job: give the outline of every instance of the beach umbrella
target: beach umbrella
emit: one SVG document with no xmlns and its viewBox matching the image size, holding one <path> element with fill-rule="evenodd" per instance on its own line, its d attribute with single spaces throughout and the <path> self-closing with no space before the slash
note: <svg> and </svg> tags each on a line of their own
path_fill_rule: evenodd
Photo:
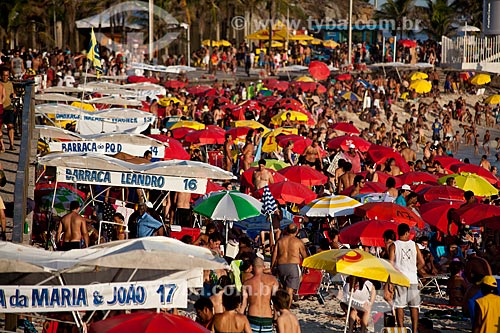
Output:
<svg viewBox="0 0 500 333">
<path fill-rule="evenodd" d="M 328 148 L 333 149 L 340 148 L 345 151 L 348 151 L 351 144 L 355 145 L 356 149 L 362 152 L 367 152 L 371 144 L 371 143 L 358 136 L 350 135 L 344 135 L 342 136 L 336 137 L 328 141 Z"/>
<path fill-rule="evenodd" d="M 465 191 L 473 191 L 475 195 L 480 196 L 487 196 L 496 195 L 500 192 L 486 180 L 480 176 L 471 173 L 465 172 L 461 172 L 456 174 L 447 175 L 438 179 L 439 184 L 445 184 L 447 179 L 451 177 L 455 178 L 457 186 Z"/>
<path fill-rule="evenodd" d="M 162 72 L 174 74 L 179 74 L 183 73 L 192 72 L 196 71 L 196 68 L 194 67 L 182 65 L 174 65 L 170 66 L 162 66 L 163 68 Z"/>
<path fill-rule="evenodd" d="M 93 104 L 109 105 L 116 106 L 127 106 L 142 107 L 142 103 L 138 100 L 134 99 L 128 99 L 120 97 L 114 96 L 106 96 L 108 97 L 95 98 L 88 101 L 88 103 Z"/>
<path fill-rule="evenodd" d="M 333 40 L 327 40 L 322 42 L 323 46 L 327 48 L 333 48 L 331 49 L 338 47 L 340 44 L 336 42 Z"/>
<path fill-rule="evenodd" d="M 470 83 L 474 85 L 484 85 L 491 82 L 491 78 L 490 75 L 486 74 L 476 74 L 475 76 L 470 79 Z"/>
<path fill-rule="evenodd" d="M 382 145 L 375 145 L 373 143 L 367 153 L 370 159 L 377 164 L 384 164 L 388 158 L 394 158 L 397 166 L 401 169 L 402 172 L 409 172 L 410 170 L 408 164 L 398 151 L 390 147 L 380 146 Z"/>
<path fill-rule="evenodd" d="M 248 218 L 261 215 L 262 203 L 256 199 L 250 196 L 240 192 L 224 190 L 223 191 L 213 192 L 194 206 L 193 211 L 201 215 L 209 218 L 213 220 L 226 221 L 239 221 Z"/>
<path fill-rule="evenodd" d="M 324 185 L 328 181 L 328 177 L 322 173 L 306 165 L 302 165 L 298 166 L 289 166 L 285 168 L 278 171 L 282 175 L 288 179 L 295 182 L 300 183 L 306 186 Z"/>
<path fill-rule="evenodd" d="M 427 202 L 430 202 L 438 199 L 459 200 L 459 201 L 464 199 L 464 193 L 465 191 L 459 188 L 451 186 L 443 185 L 438 185 L 436 186 L 430 186 L 425 188 L 421 190 L 415 190 L 421 199 Z"/>
<path fill-rule="evenodd" d="M 232 45 L 229 41 L 225 40 L 219 40 L 218 43 L 219 46 L 228 47 Z"/>
<path fill-rule="evenodd" d="M 261 212 L 266 215 L 270 217 L 278 208 L 278 207 L 274 198 L 269 189 L 268 184 L 261 189 L 262 191 L 262 195 L 261 199 L 262 203 L 262 208 Z"/>
<path fill-rule="evenodd" d="M 291 111 L 282 111 L 276 115 L 272 117 L 271 121 L 275 124 L 281 124 L 282 121 L 286 120 L 286 115 L 290 113 L 290 119 L 293 121 L 303 122 L 307 122 L 309 119 L 308 115 L 305 114 L 301 112 L 297 111 L 289 110 Z"/>
<path fill-rule="evenodd" d="M 186 88 L 186 90 L 189 94 L 197 96 L 200 95 L 204 94 L 207 91 L 213 89 L 212 87 L 208 86 L 192 86 L 194 87 L 190 87 Z"/>
<path fill-rule="evenodd" d="M 274 159 L 265 159 L 265 167 L 271 169 L 278 171 L 289 166 L 289 164 L 283 161 L 281 161 Z M 258 161 L 255 161 L 249 166 L 254 167 L 258 166 Z"/>
<path fill-rule="evenodd" d="M 439 200 L 435 200 L 421 205 L 420 209 L 420 213 L 423 220 L 430 225 L 433 226 L 442 232 L 446 234 L 448 233 L 448 213 L 450 209 L 458 209 L 465 201 L 443 200 Z M 451 230 L 453 235 L 458 231 L 458 227 L 454 223 Z"/>
<path fill-rule="evenodd" d="M 493 105 L 500 104 L 500 95 L 498 94 L 494 94 L 485 99 L 484 102 L 486 104 L 491 104 Z"/>
<path fill-rule="evenodd" d="M 292 141 L 294 144 L 292 151 L 298 154 L 302 154 L 307 147 L 312 145 L 312 140 L 303 136 L 294 134 L 291 134 L 287 135 L 281 135 L 276 138 L 279 146 L 285 148 L 289 141 Z"/>
<path fill-rule="evenodd" d="M 398 285 L 409 287 L 410 283 L 408 278 L 400 272 L 387 260 L 378 258 L 365 251 L 358 249 L 345 249 L 339 250 L 335 249 L 321 252 L 304 259 L 302 266 L 314 269 L 323 270 L 333 274 L 340 273 L 354 277 L 352 282 L 346 318 L 346 322 L 344 328 L 344 333 L 346 333 L 353 299 L 354 287 L 355 281 L 357 277 L 385 282 L 389 282 Z"/>
<path fill-rule="evenodd" d="M 201 123 L 196 121 L 182 120 L 173 124 L 169 129 L 172 130 L 178 128 L 190 128 L 196 130 L 200 130 L 205 129 L 205 125 Z"/>
<path fill-rule="evenodd" d="M 175 97 L 163 97 L 165 98 L 161 98 L 158 102 L 159 105 L 165 107 L 169 106 L 172 101 L 175 104 L 184 105 L 184 103 L 179 99 Z"/>
<path fill-rule="evenodd" d="M 123 314 L 112 317 L 105 320 L 97 321 L 91 324 L 89 328 L 89 333 L 147 333 L 176 332 L 205 333 L 211 332 L 188 317 L 161 312 L 162 313 L 142 311 L 128 314 Z"/>
<path fill-rule="evenodd" d="M 273 197 L 282 205 L 289 203 L 302 204 L 310 202 L 315 199 L 317 195 L 311 190 L 306 186 L 299 183 L 286 181 L 276 182 L 272 184 L 269 184 L 268 188 Z M 260 189 L 258 194 L 263 195 L 264 190 Z"/>
<path fill-rule="evenodd" d="M 500 206 L 496 206 L 487 204 L 479 203 L 474 203 L 470 204 L 467 204 L 460 208 L 455 211 L 454 214 L 455 220 L 459 221 L 463 224 L 471 225 L 474 224 L 479 224 L 483 221 L 489 219 L 497 219 L 497 221 L 500 221 Z"/>
<path fill-rule="evenodd" d="M 289 83 L 285 81 L 275 81 L 267 83 L 264 85 L 269 89 L 273 90 L 277 90 L 281 92 L 283 92 L 287 90 L 289 86 Z"/>
<path fill-rule="evenodd" d="M 338 75 L 334 78 L 338 81 L 348 81 L 352 80 L 352 78 L 351 74 L 347 73 L 345 73 L 343 74 Z"/>
<path fill-rule="evenodd" d="M 300 214 L 311 217 L 334 217 L 352 215 L 354 211 L 355 207 L 361 206 L 361 203 L 354 199 L 347 196 L 341 195 L 333 195 L 315 199 L 309 203 L 300 210 Z"/>
<path fill-rule="evenodd" d="M 264 130 L 264 134 L 270 132 L 270 131 L 271 130 L 262 124 L 254 120 L 236 120 L 238 121 L 234 121 L 230 124 L 234 127 L 249 127 L 254 129 L 263 128 Z"/>
<path fill-rule="evenodd" d="M 311 62 L 309 66 L 309 72 L 314 79 L 319 80 L 324 80 L 328 78 L 330 74 L 330 71 L 326 63 L 319 61 L 311 61 Z"/>
<path fill-rule="evenodd" d="M 216 130 L 212 128 L 208 129 L 197 130 L 187 134 L 184 139 L 187 143 L 188 142 L 201 145 L 214 144 L 223 144 L 225 141 L 225 132 L 223 131 Z"/>
<path fill-rule="evenodd" d="M 294 81 L 299 82 L 315 82 L 314 79 L 308 76 L 302 76 L 298 78 Z"/>
<path fill-rule="evenodd" d="M 399 187 L 403 185 L 400 181 L 399 179 L 384 172 L 379 171 L 375 171 L 375 175 L 376 174 L 378 178 L 378 182 L 385 186 L 387 179 L 391 177 L 395 179 L 396 183 L 396 187 Z M 368 171 L 363 171 L 359 173 L 356 173 L 366 178 Z"/>
<path fill-rule="evenodd" d="M 184 138 L 187 134 L 195 131 L 196 130 L 191 128 L 185 127 L 179 127 L 181 128 L 176 128 L 172 130 L 172 136 L 176 139 L 180 139 Z"/>
<path fill-rule="evenodd" d="M 357 222 L 346 227 L 341 230 L 339 235 L 339 239 L 343 244 L 357 245 L 360 243 L 364 246 L 374 246 L 385 247 L 383 235 L 386 230 L 393 230 L 397 235 L 397 229 L 399 224 L 393 221 L 381 220 L 369 220 Z M 414 238 L 415 234 L 413 231 L 410 236 Z"/>
<path fill-rule="evenodd" d="M 260 104 L 257 100 L 247 100 L 239 104 L 241 107 L 246 108 L 247 108 L 253 111 L 254 110 L 261 111 L 262 109 L 261 105 Z"/>
<path fill-rule="evenodd" d="M 180 142 L 174 138 L 168 137 L 162 134 L 151 134 L 148 136 L 164 143 L 165 149 L 165 155 L 164 159 L 167 160 L 175 159 L 178 160 L 190 160 L 190 155 L 184 148 Z"/>
<path fill-rule="evenodd" d="M 434 159 L 434 161 L 436 161 L 440 163 L 442 167 L 448 171 L 453 172 L 450 168 L 452 165 L 457 164 L 462 164 L 463 162 L 458 159 L 454 158 L 450 156 L 435 156 Z"/>
<path fill-rule="evenodd" d="M 409 87 L 409 88 L 413 90 L 417 93 L 420 94 L 429 93 L 432 89 L 432 85 L 429 81 L 425 80 L 416 80 L 412 82 L 411 83 Z"/>
<path fill-rule="evenodd" d="M 419 71 L 412 73 L 410 76 L 410 80 L 412 81 L 417 80 L 428 79 L 428 74 L 421 72 L 417 72 Z"/>
<path fill-rule="evenodd" d="M 450 167 L 451 170 L 456 173 L 463 172 L 467 172 L 475 174 L 483 178 L 493 185 L 497 184 L 498 180 L 498 178 L 489 171 L 484 168 L 483 167 L 478 165 L 468 164 L 460 163 L 462 164 L 455 164 Z"/>
<path fill-rule="evenodd" d="M 41 198 L 35 201 L 41 200 L 39 202 L 40 207 L 44 207 L 46 209 L 51 209 L 53 201 L 53 211 L 57 216 L 61 217 L 70 212 L 70 204 L 73 200 L 79 202 L 80 206 L 84 204 L 85 193 L 82 192 L 74 188 L 60 184 L 59 183 L 54 195 L 54 184 L 44 184 L 50 186 L 37 186 L 35 189 L 35 198 Z"/>
<path fill-rule="evenodd" d="M 80 99 L 75 97 L 69 96 L 63 94 L 55 93 L 45 93 L 43 94 L 37 94 L 34 96 L 35 100 L 45 101 L 58 102 L 76 102 L 80 101 Z"/>
<path fill-rule="evenodd" d="M 386 191 L 387 189 L 384 182 L 375 182 L 365 181 L 364 185 L 360 190 L 360 194 L 381 193 Z M 349 196 L 351 192 L 354 188 L 354 184 L 341 192 L 340 194 Z"/>
<path fill-rule="evenodd" d="M 308 69 L 308 67 L 300 65 L 292 65 L 290 66 L 286 66 L 278 68 L 277 72 L 297 72 L 304 71 Z"/>
<path fill-rule="evenodd" d="M 153 77 L 137 76 L 128 76 L 127 79 L 128 83 L 132 83 L 130 84 L 137 83 L 151 83 L 155 84 L 159 83 L 159 80 Z"/>
<path fill-rule="evenodd" d="M 345 122 L 340 122 L 331 125 L 331 128 L 337 131 L 340 131 L 351 134 L 360 134 L 360 132 L 353 124 Z"/>
<path fill-rule="evenodd" d="M 293 104 L 298 106 L 303 107 L 303 104 L 299 101 L 293 98 L 289 97 L 285 98 L 283 98 L 277 101 L 275 106 L 280 107 L 285 104 Z"/>
<path fill-rule="evenodd" d="M 230 134 L 234 139 L 237 138 L 242 138 L 246 137 L 246 136 L 250 130 L 254 130 L 252 128 L 248 127 L 235 127 L 226 131 L 226 134 Z"/>
<path fill-rule="evenodd" d="M 417 42 L 413 40 L 406 39 L 402 39 L 398 41 L 398 45 L 399 44 L 405 47 L 412 48 L 416 47 L 417 46 Z"/>
<path fill-rule="evenodd" d="M 364 88 L 369 89 L 374 88 L 374 85 L 367 81 L 362 79 L 358 79 L 357 82 L 359 82 Z"/>
<path fill-rule="evenodd" d="M 437 184 L 437 176 L 434 175 L 426 172 L 416 171 L 412 172 L 407 172 L 397 176 L 395 177 L 398 178 L 402 184 L 407 184 L 412 185 L 410 184 L 417 183 L 428 182 Z"/>
<path fill-rule="evenodd" d="M 341 97 L 346 100 L 351 101 L 360 101 L 363 99 L 358 95 L 353 92 L 349 91 L 341 94 Z"/>
<path fill-rule="evenodd" d="M 253 183 L 253 173 L 259 168 L 256 166 L 254 167 L 252 166 L 241 174 L 241 179 L 240 177 L 241 185 L 241 186 L 250 188 L 251 190 L 255 190 L 255 187 Z M 276 183 L 281 182 L 286 180 L 286 178 L 280 174 L 275 170 L 272 169 L 266 166 L 266 170 L 271 173 L 273 177 L 273 181 Z"/>
<path fill-rule="evenodd" d="M 164 87 L 168 89 L 178 89 L 183 88 L 186 86 L 186 82 L 181 81 L 177 80 L 169 80 L 164 83 Z"/>
<path fill-rule="evenodd" d="M 72 102 L 70 105 L 83 110 L 91 112 L 96 111 L 96 109 L 94 105 L 86 103 L 78 102 Z"/>
<path fill-rule="evenodd" d="M 401 223 L 405 223 L 412 227 L 417 226 L 420 228 L 424 227 L 424 223 L 420 217 L 416 215 L 413 211 L 407 208 L 397 204 L 389 202 L 375 203 L 367 203 L 361 206 L 355 208 L 354 213 L 355 215 L 369 219 L 386 220 L 392 220 Z"/>
</svg>

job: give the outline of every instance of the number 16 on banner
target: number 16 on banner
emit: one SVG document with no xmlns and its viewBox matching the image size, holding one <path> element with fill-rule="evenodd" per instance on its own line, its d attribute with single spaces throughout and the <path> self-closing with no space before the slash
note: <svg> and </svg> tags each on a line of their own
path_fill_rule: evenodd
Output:
<svg viewBox="0 0 500 333">
<path fill-rule="evenodd" d="M 160 295 L 160 303 L 164 305 L 166 304 L 170 304 L 172 303 L 174 294 L 177 289 L 177 285 L 175 284 L 163 284 L 157 289 L 156 293 Z"/>
</svg>

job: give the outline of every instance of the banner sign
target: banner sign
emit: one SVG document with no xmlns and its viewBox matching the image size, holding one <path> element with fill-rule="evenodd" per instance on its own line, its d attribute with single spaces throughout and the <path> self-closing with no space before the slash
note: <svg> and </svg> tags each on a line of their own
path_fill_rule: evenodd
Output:
<svg viewBox="0 0 500 333">
<path fill-rule="evenodd" d="M 0 286 L 0 313 L 39 312 L 58 312 L 62 311 L 103 310 L 145 309 L 160 308 L 187 308 L 187 283 L 186 279 L 168 280 L 161 279 L 154 281 L 82 285 L 78 286 Z"/>
<path fill-rule="evenodd" d="M 122 187 L 133 187 L 169 191 L 205 194 L 207 183 L 207 179 L 197 178 L 189 178 L 127 172 L 122 172 L 99 170 L 70 168 L 64 167 L 57 167 L 57 174 L 56 181 L 63 183 L 78 183 L 96 185 L 102 185 Z"/>
<path fill-rule="evenodd" d="M 132 116 L 128 117 L 118 116 L 112 116 L 110 115 L 106 116 L 92 115 L 85 112 L 77 114 L 69 112 L 67 113 L 55 113 L 55 121 L 78 121 L 77 127 L 80 134 L 86 135 L 103 133 L 120 132 L 131 130 L 135 133 L 140 133 L 147 129 L 149 125 L 154 123 L 156 119 L 154 116 Z"/>
<path fill-rule="evenodd" d="M 49 148 L 51 152 L 59 151 L 66 153 L 96 153 L 108 155 L 114 155 L 121 152 L 136 156 L 143 156 L 145 151 L 149 150 L 153 153 L 153 158 L 164 158 L 165 154 L 165 149 L 161 146 L 150 146 L 122 143 L 95 141 L 69 141 L 67 142 L 49 142 Z"/>
</svg>

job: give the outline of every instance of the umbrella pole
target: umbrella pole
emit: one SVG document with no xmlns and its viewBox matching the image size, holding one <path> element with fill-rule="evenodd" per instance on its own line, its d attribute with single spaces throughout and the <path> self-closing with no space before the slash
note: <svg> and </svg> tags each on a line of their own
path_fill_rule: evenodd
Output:
<svg viewBox="0 0 500 333">
<path fill-rule="evenodd" d="M 354 291 L 354 287 L 356 282 L 356 277 L 353 276 L 352 283 L 351 285 L 350 283 L 350 295 L 348 305 L 347 313 L 346 317 L 346 321 L 344 329 L 344 333 L 346 333 L 348 329 L 350 316 L 352 304 L 352 299 Z"/>
<path fill-rule="evenodd" d="M 270 223 L 270 252 L 272 253 L 274 246 L 275 242 L 274 235 L 274 231 L 273 227 L 272 218 L 271 214 L 268 214 L 268 218 Z M 261 241 L 264 242 L 264 240 Z"/>
<path fill-rule="evenodd" d="M 82 332 L 83 325 L 83 321 L 78 311 L 71 311 L 72 315 L 75 321 L 75 323 L 80 332 L 81 330 Z M 59 274 L 58 273 L 57 277 L 62 287 L 63 286 L 64 288 L 65 284 L 64 281 L 61 275 Z"/>
<path fill-rule="evenodd" d="M 228 244 L 228 238 L 229 228 L 228 221 L 225 220 L 224 222 L 225 226 L 225 239 L 224 252 L 224 256 L 226 255 Z"/>
</svg>

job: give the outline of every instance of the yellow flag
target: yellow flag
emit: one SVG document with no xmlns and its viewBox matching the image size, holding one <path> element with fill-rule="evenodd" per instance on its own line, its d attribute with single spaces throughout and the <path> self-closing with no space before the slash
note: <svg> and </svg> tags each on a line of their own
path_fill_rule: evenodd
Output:
<svg viewBox="0 0 500 333">
<path fill-rule="evenodd" d="M 99 46 L 96 40 L 96 39 L 93 28 L 92 27 L 91 36 L 89 51 L 87 57 L 95 68 L 96 70 L 96 75 L 98 79 L 101 76 L 102 72 L 101 64 L 101 60 L 99 52 Z"/>
</svg>

